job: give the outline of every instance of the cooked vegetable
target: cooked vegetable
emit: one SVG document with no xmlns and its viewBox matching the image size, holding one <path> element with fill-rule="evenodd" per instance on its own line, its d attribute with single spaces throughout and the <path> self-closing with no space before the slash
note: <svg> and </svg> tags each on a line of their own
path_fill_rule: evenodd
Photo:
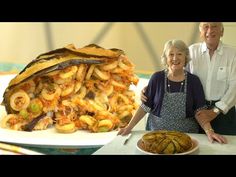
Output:
<svg viewBox="0 0 236 177">
<path fill-rule="evenodd" d="M 24 119 L 28 119 L 29 115 L 29 114 L 26 109 L 22 109 L 19 113 L 19 115 L 23 117 Z"/>
<path fill-rule="evenodd" d="M 39 116 L 38 117 L 33 119 L 33 120 L 23 127 L 23 130 L 26 131 L 32 131 L 33 129 L 39 121 L 41 119 L 45 117 L 47 115 L 45 114 Z"/>
<path fill-rule="evenodd" d="M 28 95 L 25 91 L 21 90 L 20 90 L 17 92 L 12 94 L 10 98 L 10 105 L 13 110 L 18 111 L 23 110 L 21 109 L 26 109 L 28 106 L 30 102 L 30 99 Z"/>
</svg>

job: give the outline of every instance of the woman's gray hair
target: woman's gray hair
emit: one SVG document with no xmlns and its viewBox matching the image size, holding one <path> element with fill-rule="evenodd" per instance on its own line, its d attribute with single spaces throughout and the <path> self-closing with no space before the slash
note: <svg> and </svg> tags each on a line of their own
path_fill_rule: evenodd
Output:
<svg viewBox="0 0 236 177">
<path fill-rule="evenodd" d="M 167 61 L 167 57 L 166 55 L 168 51 L 171 47 L 175 47 L 176 48 L 185 54 L 185 65 L 184 65 L 185 67 L 190 60 L 189 48 L 188 47 L 182 40 L 172 39 L 174 40 L 170 40 L 165 43 L 163 52 L 161 58 L 162 64 L 163 62 L 164 66 L 167 66 L 168 68 Z"/>
</svg>

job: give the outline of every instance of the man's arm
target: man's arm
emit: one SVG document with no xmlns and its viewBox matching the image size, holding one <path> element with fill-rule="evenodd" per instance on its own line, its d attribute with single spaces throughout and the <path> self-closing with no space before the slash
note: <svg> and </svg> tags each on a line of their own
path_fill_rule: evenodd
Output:
<svg viewBox="0 0 236 177">
<path fill-rule="evenodd" d="M 207 123 L 209 123 L 214 119 L 216 118 L 218 114 L 211 109 L 207 110 L 208 109 L 201 109 L 203 110 L 199 110 L 196 114 L 195 116 L 201 126 L 203 126 Z"/>
<path fill-rule="evenodd" d="M 145 92 L 147 88 L 147 86 L 145 86 L 141 91 L 140 98 L 141 96 L 141 101 L 144 102 L 148 101 L 147 100 L 147 97 L 145 96 Z"/>
<path fill-rule="evenodd" d="M 225 114 L 230 110 L 228 109 L 230 109 L 236 105 L 236 57 L 234 57 L 234 61 L 232 62 L 229 76 L 227 80 L 228 84 L 228 88 L 226 92 L 219 102 L 217 102 L 215 103 L 216 107 L 220 109 L 224 115 Z"/>
</svg>

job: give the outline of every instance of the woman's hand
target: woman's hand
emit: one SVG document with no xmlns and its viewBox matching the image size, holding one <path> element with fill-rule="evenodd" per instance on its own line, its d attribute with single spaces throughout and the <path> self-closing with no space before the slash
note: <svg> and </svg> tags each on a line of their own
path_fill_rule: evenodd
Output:
<svg viewBox="0 0 236 177">
<path fill-rule="evenodd" d="M 124 127 L 126 128 L 121 128 L 118 133 L 117 135 L 121 135 L 124 136 L 130 133 L 131 132 L 131 128 L 128 126 Z"/>
<path fill-rule="evenodd" d="M 148 101 L 147 100 L 147 98 L 144 94 L 147 88 L 147 86 L 145 86 L 141 91 L 140 98 L 141 96 L 141 101 L 144 102 Z"/>
<path fill-rule="evenodd" d="M 216 141 L 221 144 L 227 144 L 227 139 L 223 136 L 214 132 L 215 131 L 210 131 L 206 133 L 210 142 L 213 143 L 213 141 Z"/>
</svg>

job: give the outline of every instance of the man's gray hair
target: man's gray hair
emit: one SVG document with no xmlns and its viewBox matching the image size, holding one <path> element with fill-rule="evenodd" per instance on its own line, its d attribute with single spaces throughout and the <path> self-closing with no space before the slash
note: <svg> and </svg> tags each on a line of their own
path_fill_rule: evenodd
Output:
<svg viewBox="0 0 236 177">
<path fill-rule="evenodd" d="M 190 60 L 189 48 L 188 47 L 182 40 L 174 39 L 172 40 L 170 40 L 165 43 L 163 52 L 161 58 L 162 64 L 163 62 L 164 66 L 167 66 L 168 68 L 167 61 L 167 56 L 166 56 L 168 51 L 171 47 L 175 47 L 176 48 L 185 54 L 185 67 Z"/>
<path fill-rule="evenodd" d="M 203 24 L 206 23 L 216 23 L 220 25 L 221 29 L 222 32 L 224 30 L 224 26 L 222 22 L 202 22 L 200 23 L 199 24 L 199 31 L 201 32 Z"/>
</svg>

